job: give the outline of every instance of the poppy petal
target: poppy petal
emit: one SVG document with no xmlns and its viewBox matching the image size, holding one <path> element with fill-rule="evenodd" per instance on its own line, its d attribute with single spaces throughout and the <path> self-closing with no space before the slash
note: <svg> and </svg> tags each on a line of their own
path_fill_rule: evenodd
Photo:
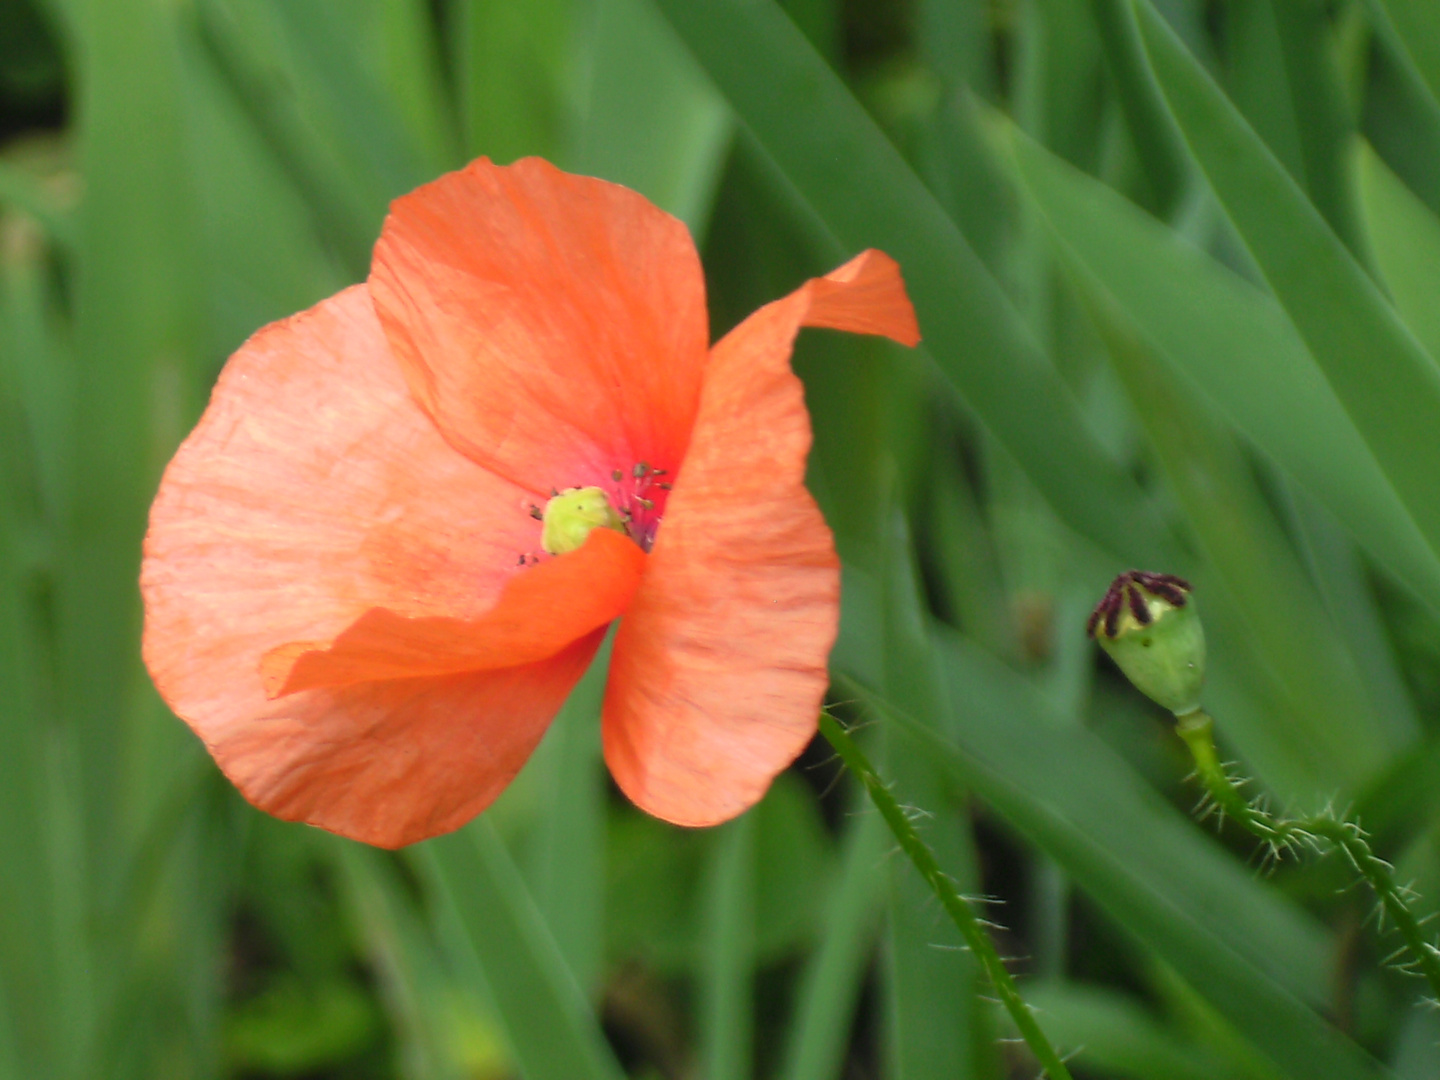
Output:
<svg viewBox="0 0 1440 1080">
<path fill-rule="evenodd" d="M 604 707 L 605 759 L 619 785 L 640 808 L 679 825 L 709 825 L 731 818 L 753 804 L 813 737 L 827 681 L 827 661 L 838 627 L 839 567 L 829 530 L 802 481 L 812 436 L 801 385 L 788 366 L 794 339 L 803 324 L 880 334 L 912 344 L 919 336 L 895 261 L 872 250 L 751 315 L 713 348 L 694 433 L 642 580 L 617 636 Z"/>
<path fill-rule="evenodd" d="M 611 622 L 625 610 L 639 582 L 647 556 L 632 540 L 608 529 L 595 529 L 579 550 L 540 563 L 511 578 L 495 607 L 479 618 L 469 621 L 443 617 L 407 619 L 381 607 L 370 610 L 331 642 L 297 642 L 270 651 L 261 663 L 267 693 L 273 698 L 302 690 L 371 680 L 446 675 L 527 664 L 555 655 L 570 643 Z"/>
<path fill-rule="evenodd" d="M 382 750 L 368 729 L 398 732 L 406 717 L 439 724 L 442 692 L 416 681 L 380 685 L 375 701 L 387 703 L 385 717 L 357 715 L 350 730 L 340 700 L 365 700 L 363 687 L 268 703 L 260 667 L 265 655 L 295 641 L 330 642 L 375 607 L 405 618 L 479 619 L 495 606 L 521 555 L 539 548 L 540 525 L 529 513 L 530 495 L 479 467 L 449 446 L 411 396 L 375 317 L 366 287 L 358 286 L 256 334 L 226 365 L 204 417 L 168 467 L 152 510 L 141 581 L 146 607 L 144 658 L 161 693 L 258 804 L 290 817 L 305 800 L 343 804 L 366 797 L 364 755 Z M 548 661 L 520 672 L 493 672 L 511 699 L 480 707 L 482 680 L 440 680 L 459 704 L 450 721 L 458 731 L 494 718 L 502 743 L 510 737 L 500 719 L 515 714 L 514 744 L 487 749 L 493 760 L 507 762 L 533 744 L 529 725 L 542 724 L 565 696 L 542 678 Z M 480 758 L 455 755 L 456 782 L 415 789 L 419 818 L 447 821 L 458 791 L 488 787 L 489 778 L 472 772 Z M 305 775 L 348 778 L 335 789 L 297 793 L 286 773 L 292 762 L 337 753 L 336 771 L 309 766 Z M 556 657 L 553 666 L 564 676 L 576 663 Z M 268 771 L 264 764 L 266 739 L 276 740 Z M 375 763 L 377 778 L 398 765 Z M 230 759 L 244 746 L 245 768 Z M 284 803 L 271 801 L 272 790 L 286 791 Z"/>
<path fill-rule="evenodd" d="M 393 849 L 459 828 L 487 807 L 501 793 L 532 753 L 550 722 L 590 662 L 604 635 L 602 628 L 537 664 L 430 678 L 399 679 L 307 690 L 268 703 L 256 690 L 233 696 L 207 712 L 205 741 L 228 777 L 252 804 L 282 819 L 306 822 L 363 842 Z"/>
<path fill-rule="evenodd" d="M 921 339 L 915 313 L 907 294 L 898 264 L 887 254 L 871 248 L 822 278 L 814 279 L 807 284 L 810 294 L 809 309 L 804 318 L 804 325 L 888 337 L 904 345 L 914 347 Z"/>
<path fill-rule="evenodd" d="M 454 446 L 478 463 L 540 494 L 556 487 L 606 485 L 611 475 L 640 463 L 673 471 L 682 459 L 697 406 L 707 351 L 708 327 L 702 270 L 685 226 L 632 191 L 595 179 L 567 174 L 534 157 L 503 168 L 483 158 L 394 202 L 377 245 L 369 282 L 380 318 L 416 396 Z"/>
</svg>

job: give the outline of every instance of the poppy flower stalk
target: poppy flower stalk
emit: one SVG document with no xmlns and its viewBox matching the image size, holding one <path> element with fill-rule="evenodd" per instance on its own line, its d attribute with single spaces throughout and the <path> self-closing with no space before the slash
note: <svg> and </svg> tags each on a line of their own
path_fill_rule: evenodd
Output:
<svg viewBox="0 0 1440 1080">
<path fill-rule="evenodd" d="M 1393 866 L 1375 854 L 1361 824 L 1327 807 L 1315 815 L 1276 815 L 1269 810 L 1264 795 L 1249 799 L 1241 790 L 1250 782 L 1233 773 L 1230 765 L 1222 761 L 1214 737 L 1215 720 L 1198 704 L 1205 663 L 1205 643 L 1188 582 L 1172 575 L 1130 570 L 1116 577 L 1087 622 L 1087 632 L 1099 642 L 1136 687 L 1175 714 L 1175 732 L 1187 746 L 1195 766 L 1193 774 L 1204 790 L 1200 816 L 1230 820 L 1262 842 L 1267 861 L 1308 849 L 1320 855 L 1338 851 L 1373 891 L 1379 906 L 1378 924 L 1389 918 L 1405 944 L 1387 961 L 1399 969 L 1421 974 L 1440 997 L 1440 949 L 1424 934 L 1425 921 L 1413 913 L 1414 890 L 1395 881 Z"/>
<path fill-rule="evenodd" d="M 168 466 L 152 509 L 141 580 L 146 610 L 144 656 L 158 689 L 248 799 L 263 810 L 381 846 L 396 847 L 457 828 L 487 806 L 519 771 L 615 619 L 620 618 L 602 717 L 605 757 L 620 788 L 644 810 L 680 825 L 718 824 L 751 806 L 814 735 L 838 622 L 839 572 L 831 535 L 802 481 L 812 432 L 789 354 L 802 325 L 881 335 L 914 345 L 919 333 L 896 263 L 872 250 L 757 311 L 710 347 L 700 260 L 684 226 L 629 190 L 528 159 L 504 168 L 481 159 L 396 201 L 382 230 L 367 281 L 256 333 L 226 364 L 203 418 Z"/>
</svg>

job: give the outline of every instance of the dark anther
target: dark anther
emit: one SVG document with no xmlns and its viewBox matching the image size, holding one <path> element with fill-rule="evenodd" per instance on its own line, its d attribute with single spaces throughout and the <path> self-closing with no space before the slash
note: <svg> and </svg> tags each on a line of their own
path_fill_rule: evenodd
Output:
<svg viewBox="0 0 1440 1080">
<path fill-rule="evenodd" d="M 1107 636 L 1114 638 L 1118 633 L 1120 615 L 1127 606 L 1140 625 L 1149 625 L 1153 620 L 1143 593 L 1160 598 L 1175 607 L 1184 607 L 1190 588 L 1189 582 L 1173 575 L 1134 570 L 1117 575 L 1087 621 L 1086 629 L 1091 638 L 1102 625 Z"/>
<path fill-rule="evenodd" d="M 644 477 L 648 471 L 648 467 L 646 463 L 640 462 L 633 467 L 633 474 L 634 478 L 639 479 Z"/>
<path fill-rule="evenodd" d="M 667 482 L 660 482 L 658 485 L 659 488 L 663 490 L 668 491 L 672 490 L 673 485 Z"/>
<path fill-rule="evenodd" d="M 654 507 L 654 503 L 651 499 L 637 497 L 635 501 L 645 509 L 651 511 Z"/>
<path fill-rule="evenodd" d="M 1087 621 L 1087 632 L 1092 638 L 1103 619 L 1105 631 L 1111 637 L 1115 636 L 1117 620 L 1121 602 L 1121 588 L 1124 583 L 1124 576 L 1116 577 Z"/>
<path fill-rule="evenodd" d="M 1129 608 L 1137 621 L 1142 625 L 1148 625 L 1153 620 L 1140 590 L 1132 584 L 1125 589 L 1125 593 Z"/>
<path fill-rule="evenodd" d="M 1104 590 L 1104 595 L 1090 613 L 1090 617 L 1084 626 L 1086 633 L 1093 637 L 1097 627 L 1100 623 L 1100 619 L 1104 619 L 1104 628 L 1108 634 L 1113 636 L 1113 632 L 1110 628 L 1110 613 L 1120 611 L 1120 590 L 1115 587 L 1120 580 L 1117 576 L 1109 589 Z"/>
<path fill-rule="evenodd" d="M 543 520 L 543 512 L 537 505 L 531 505 L 529 508 L 529 513 L 531 517 L 537 520 Z"/>
<path fill-rule="evenodd" d="M 1153 594 L 1162 598 L 1176 607 L 1184 606 L 1191 587 L 1187 581 L 1174 575 L 1153 573 L 1141 571 L 1132 571 L 1130 576 Z"/>
<path fill-rule="evenodd" d="M 612 470 L 612 481 L 619 482 L 622 478 L 622 472 L 617 469 Z"/>
</svg>

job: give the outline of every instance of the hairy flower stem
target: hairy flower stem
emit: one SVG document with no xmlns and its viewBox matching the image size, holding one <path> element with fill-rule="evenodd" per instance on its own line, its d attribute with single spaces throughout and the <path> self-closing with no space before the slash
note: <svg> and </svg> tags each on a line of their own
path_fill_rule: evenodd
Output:
<svg viewBox="0 0 1440 1080">
<path fill-rule="evenodd" d="M 1197 775 L 1216 808 L 1266 844 L 1274 855 L 1301 845 L 1317 848 L 1323 841 L 1342 851 L 1354 869 L 1367 881 L 1379 900 L 1383 910 L 1391 918 L 1414 958 L 1410 965 L 1419 970 L 1429 984 L 1432 994 L 1440 1001 L 1440 951 L 1424 937 L 1421 925 L 1406 901 L 1404 890 L 1395 883 L 1390 864 L 1374 855 L 1359 824 L 1327 814 L 1296 818 L 1276 818 L 1244 797 L 1219 760 L 1213 738 L 1213 720 L 1207 713 L 1197 710 L 1177 719 L 1177 732 L 1191 749 Z"/>
<path fill-rule="evenodd" d="M 855 742 L 834 718 L 822 713 L 819 728 L 850 771 L 861 780 L 870 798 L 907 856 L 933 891 L 959 930 L 972 954 L 979 960 L 998 996 L 1027 1044 L 1051 1080 L 1073 1080 L 1066 1065 L 1042 1032 L 1029 1007 L 1021 997 L 992 940 L 952 881 L 940 868 L 935 858 L 877 772 Z"/>
<path fill-rule="evenodd" d="M 1196 766 L 1196 774 L 1217 809 L 1276 850 L 1289 847 L 1289 839 L 1283 835 L 1283 823 L 1277 823 L 1242 795 L 1232 778 L 1226 773 L 1219 759 L 1213 737 L 1213 719 L 1201 709 L 1177 718 L 1177 732 L 1189 747 Z"/>
</svg>

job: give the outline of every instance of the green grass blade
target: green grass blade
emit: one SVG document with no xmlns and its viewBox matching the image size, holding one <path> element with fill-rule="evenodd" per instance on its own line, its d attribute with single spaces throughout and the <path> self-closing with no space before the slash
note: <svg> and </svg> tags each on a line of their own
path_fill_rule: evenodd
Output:
<svg viewBox="0 0 1440 1080">
<path fill-rule="evenodd" d="M 1062 1045 L 1077 1047 L 1073 1060 L 1078 1068 L 1135 1080 L 1234 1080 L 1235 1073 L 1230 1064 L 1173 1028 L 1158 1023 L 1149 1010 L 1136 1001 L 1113 990 L 1076 984 L 1053 983 L 1033 985 L 1026 995 L 1054 1039 Z"/>
<path fill-rule="evenodd" d="M 52 571 L 53 547 L 63 516 L 69 460 L 72 359 L 60 333 L 58 297 L 47 245 L 37 224 L 25 216 L 0 212 L 0 363 L 0 407 L 4 413 L 0 460 L 10 507 L 4 518 L 15 554 L 8 565 L 12 573 L 26 575 Z M 25 667 L 30 678 L 37 678 L 45 667 L 33 662 Z M 41 638 L 27 641 L 30 647 L 38 647 Z"/>
<path fill-rule="evenodd" d="M 1355 424 L 1433 548 L 1440 548 L 1440 457 L 1413 452 L 1440 426 L 1440 368 L 1408 331 L 1370 279 L 1258 137 L 1145 0 L 1138 7 L 1142 30 L 1157 78 L 1189 144 L 1231 220 Z"/>
<path fill-rule="evenodd" d="M 866 692 L 864 700 L 928 750 L 936 760 L 1054 858 L 1124 931 L 1170 964 L 1278 1068 L 1296 1080 L 1379 1080 L 1385 1073 L 1367 1054 L 1301 1002 L 1323 1005 L 1327 948 L 1313 925 L 1260 885 L 1138 780 L 1086 731 L 1041 718 L 1045 710 L 1013 674 L 944 633 L 939 640 L 949 678 L 967 706 L 956 715 L 961 727 L 955 745 L 934 735 L 927 726 Z"/>
<path fill-rule="evenodd" d="M 1303 165 L 1302 185 L 1312 203 L 1359 261 L 1366 258 L 1350 164 L 1350 151 L 1355 127 L 1342 85 L 1329 14 L 1317 5 L 1282 3 L 1269 5 L 1274 12 Z"/>
<path fill-rule="evenodd" d="M 61 1076 L 78 1080 L 93 1074 L 99 1030 L 98 1019 L 102 1009 L 100 980 L 95 975 L 102 950 L 88 933 L 94 924 L 95 871 L 87 853 L 84 816 L 87 806 L 74 794 L 82 788 L 79 740 L 71 737 L 51 744 L 43 758 L 44 782 L 39 788 L 45 799 L 40 845 L 46 857 L 51 909 L 49 924 L 53 974 L 58 990 L 55 1022 L 61 1034 L 52 1045 L 51 1067 Z"/>
<path fill-rule="evenodd" d="M 1266 1 L 1261 3 L 1234 5 L 1227 11 L 1224 26 L 1224 43 L 1227 61 L 1223 75 L 1226 92 L 1276 156 L 1302 185 L 1305 177 L 1304 157 L 1296 114 L 1297 104 L 1292 96 L 1277 17 L 1276 5 Z"/>
<path fill-rule="evenodd" d="M 76 306 L 77 374 L 73 418 L 77 433 L 58 586 L 60 640 L 59 683 L 81 747 L 86 841 L 95 873 L 90 900 L 106 896 L 116 881 L 129 828 L 136 825 L 129 800 L 147 801 L 142 763 L 154 746 L 181 733 L 158 708 L 139 659 L 139 553 L 149 505 L 161 467 L 195 413 L 199 395 L 195 366 L 199 269 L 193 260 L 194 205 L 186 167 L 172 16 L 149 4 L 124 1 L 87 5 L 84 25 L 80 146 L 86 189 L 81 209 Z"/>
<path fill-rule="evenodd" d="M 986 11 L 978 5 L 949 3 L 945 0 L 920 0 L 916 16 L 919 26 L 918 45 L 931 72 L 940 85 L 941 99 L 916 146 L 916 169 L 987 266 L 995 273 L 1010 227 L 1008 193 L 986 148 L 965 92 L 966 87 L 988 99 L 994 96 L 996 80 Z M 1072 39 L 1066 56 L 1078 51 Z"/>
<path fill-rule="evenodd" d="M 1406 1019 L 1393 1060 L 1396 1080 L 1428 1080 L 1440 1071 L 1440 1022 L 1430 1010 L 1416 1009 Z"/>
<path fill-rule="evenodd" d="M 878 815 L 863 809 L 852 817 L 845 836 L 840 879 L 828 896 L 817 947 L 802 976 L 780 1076 L 785 1080 L 830 1080 L 841 1073 L 878 920 L 881 881 L 879 873 L 890 837 Z"/>
<path fill-rule="evenodd" d="M 850 772 L 862 781 L 867 794 L 914 869 L 921 876 L 965 941 L 965 949 L 979 964 L 988 982 L 1045 1074 L 1053 1080 L 1072 1080 L 1059 1052 L 1051 1045 L 1017 988 L 1013 978 L 992 937 L 988 920 L 984 920 L 975 912 L 976 903 L 958 892 L 958 883 L 943 869 L 916 827 L 915 818 L 919 816 L 913 807 L 902 807 L 894 793 L 844 727 L 826 711 L 820 716 L 820 731 L 841 758 Z M 896 1074 L 923 1074 L 936 1062 L 906 1057 L 903 1046 L 897 1057 Z"/>
<path fill-rule="evenodd" d="M 1104 47 L 1104 57 L 1116 89 L 1115 95 L 1148 184 L 1151 204 L 1162 214 L 1175 205 L 1187 178 L 1188 165 L 1177 133 L 1156 87 L 1146 68 L 1145 56 L 1130 0 L 1090 0 L 1090 7 Z"/>
<path fill-rule="evenodd" d="M 700 991 L 700 1055 L 706 1080 L 744 1080 L 754 1074 L 754 1015 L 753 978 L 755 954 L 756 814 L 749 813 L 721 827 L 703 891 L 702 934 L 705 942 Z"/>
<path fill-rule="evenodd" d="M 1232 100 L 1337 233 L 1358 257 L 1363 251 L 1349 164 L 1349 155 L 1354 123 L 1342 88 L 1328 14 L 1315 5 L 1262 2 L 1234 6 L 1225 17 L 1229 61 L 1224 82 Z"/>
<path fill-rule="evenodd" d="M 937 919 L 929 884 L 903 859 L 889 863 L 886 964 L 888 1038 L 886 1047 L 892 1075 L 903 1080 L 974 1077 L 977 1039 L 975 1001 L 981 985 L 980 971 L 958 929 Z M 884 684 L 887 696 L 939 732 L 951 714 L 944 684 L 930 651 L 910 536 L 904 519 L 895 512 L 887 539 L 884 590 Z M 901 732 L 886 730 L 883 748 L 883 774 L 907 803 L 926 814 L 922 839 L 962 893 L 979 891 L 975 855 L 963 802 L 925 748 Z"/>
<path fill-rule="evenodd" d="M 976 491 L 949 439 L 936 438 L 930 476 L 931 488 L 921 504 L 928 519 L 923 524 L 925 546 L 941 616 L 998 655 L 1015 656 L 1019 650 L 1017 629 L 1005 594 L 996 545 Z"/>
<path fill-rule="evenodd" d="M 1101 103 L 1107 83 L 1105 50 L 1089 0 L 1047 0 L 1029 7 L 1020 25 L 1010 94 L 1012 115 L 1023 128 L 1066 159 L 1088 168 L 1100 167 L 1101 127 L 1108 121 Z M 966 228 L 967 239 L 973 239 Z"/>
<path fill-rule="evenodd" d="M 94 989 L 97 1015 L 107 1024 L 134 998 L 123 933 L 110 926 L 130 857 L 192 742 L 160 702 L 139 659 L 139 562 L 148 509 L 161 469 L 198 411 L 209 374 L 200 363 L 204 265 L 192 241 L 200 228 L 194 189 L 187 165 L 178 12 L 144 3 L 88 4 L 80 23 L 80 168 L 85 180 L 75 265 L 75 373 L 68 430 L 72 437 L 55 581 L 58 637 L 57 681 L 73 747 L 76 786 L 66 791 L 81 808 L 77 834 L 86 854 L 66 854 L 88 885 L 74 900 L 87 931 L 73 949 L 93 948 L 93 955 L 74 961 Z M 178 1029 L 204 1018 L 150 1006 L 172 992 L 183 999 L 180 957 L 201 944 L 199 925 L 187 919 L 210 901 L 209 892 L 192 906 L 176 900 L 175 968 L 161 975 L 123 1035 L 139 1055 L 181 1037 Z M 77 1053 L 105 1056 L 108 1046 L 76 1039 Z M 197 1027 L 188 1034 L 201 1044 L 207 1036 Z"/>
<path fill-rule="evenodd" d="M 1113 364 L 1130 393 L 1159 459 L 1218 578 L 1210 584 L 1224 590 L 1243 623 L 1229 631 L 1244 633 L 1246 650 L 1263 657 L 1295 712 L 1272 720 L 1270 731 L 1284 740 L 1279 752 L 1290 763 L 1301 764 L 1327 788 L 1334 784 L 1352 793 L 1398 749 L 1375 714 L 1344 641 L 1337 634 L 1299 559 L 1261 492 L 1239 446 L 1203 400 L 1195 400 L 1092 282 L 1082 282 L 1097 329 L 1109 348 Z"/>
<path fill-rule="evenodd" d="M 1371 3 L 1370 8 L 1377 25 L 1362 118 L 1362 129 L 1366 137 L 1386 161 L 1433 211 L 1440 213 L 1440 172 L 1433 165 L 1440 156 L 1440 106 L 1394 33 L 1383 10 Z"/>
<path fill-rule="evenodd" d="M 589 997 L 599 988 L 603 965 L 606 814 L 607 797 L 601 753 L 600 715 L 609 663 L 608 640 L 557 716 L 530 766 L 544 768 L 547 780 L 543 814 L 534 843 L 536 901 L 547 924 L 578 983 Z"/>
<path fill-rule="evenodd" d="M 1360 189 L 1370 241 L 1380 273 L 1400 315 L 1431 355 L 1440 355 L 1440 282 L 1440 218 L 1398 178 L 1384 161 L 1362 143 L 1359 152 Z"/>
<path fill-rule="evenodd" d="M 592 53 L 584 109 L 584 122 L 572 152 L 571 168 L 632 187 L 687 223 L 694 237 L 703 238 L 733 126 L 729 110 L 671 29 L 647 0 L 595 0 L 593 31 L 588 37 Z"/>
<path fill-rule="evenodd" d="M 1228 419 L 1334 515 L 1372 556 L 1436 607 L 1440 605 L 1440 560 L 1280 307 L 1274 300 L 1096 181 L 1065 165 L 1011 129 L 1011 145 L 1021 178 L 1057 240 L 1097 278 L 1126 313 L 1164 355 L 1217 404 Z"/>
<path fill-rule="evenodd" d="M 1272 478 L 1298 549 L 1330 617 L 1330 624 L 1346 641 L 1364 683 L 1371 714 L 1387 731 L 1388 742 L 1396 748 L 1413 746 L 1423 731 L 1412 694 L 1404 679 L 1378 596 L 1370 579 L 1370 569 L 1353 540 L 1315 502 L 1277 478 Z"/>
<path fill-rule="evenodd" d="M 13 1065 L 13 1075 L 40 1074 L 60 1057 L 66 1019 L 72 1019 L 63 1000 L 54 949 L 64 947 L 53 912 L 54 890 L 46 825 L 49 798 L 43 734 L 53 720 L 47 707 L 45 635 L 37 593 L 45 572 L 44 557 L 50 539 L 40 496 L 38 434 L 26 413 L 24 368 L 42 367 L 49 356 L 43 338 L 37 340 L 36 286 L 43 269 L 39 229 L 33 222 L 8 215 L 0 219 L 0 486 L 0 822 L 0 873 L 5 900 L 0 910 L 0 988 L 7 1038 L 5 1056 Z"/>
<path fill-rule="evenodd" d="M 841 54 L 841 41 L 843 32 L 840 5 L 836 0 L 781 0 L 783 8 L 820 54 L 833 64 Z"/>
<path fill-rule="evenodd" d="M 939 658 L 956 704 L 954 745 L 932 735 L 916 721 L 904 721 L 905 731 L 1051 856 L 1126 930 L 1174 967 L 1257 1047 L 1296 1077 L 1359 1077 L 1380 1075 L 1364 1053 L 1330 1029 L 1302 1001 L 1326 1008 L 1324 970 L 1329 949 L 1319 928 L 1277 894 L 1260 886 L 1248 871 L 1155 794 L 1093 734 L 1050 715 L 1050 706 L 1016 674 L 955 635 L 936 629 Z M 895 717 L 900 710 L 876 705 L 882 715 Z"/>
<path fill-rule="evenodd" d="M 392 857 L 363 845 L 336 841 L 335 847 L 350 907 L 364 945 L 365 956 L 375 972 L 381 997 L 395 1030 L 397 1071 L 408 1080 L 460 1080 L 466 1073 L 453 1051 L 453 1037 L 446 1024 L 453 1021 L 454 990 L 423 921 Z"/>
<path fill-rule="evenodd" d="M 50 238 L 67 249 L 73 249 L 76 239 L 76 226 L 73 213 L 40 182 L 15 165 L 0 160 L 0 205 L 6 205 L 30 215 L 40 224 Z"/>
<path fill-rule="evenodd" d="M 436 172 L 462 164 L 469 157 L 463 150 L 459 124 L 444 77 L 445 72 L 435 6 L 427 0 L 390 0 L 375 6 L 367 23 L 368 35 L 363 47 L 366 54 L 375 58 L 380 84 L 416 154 L 431 163 Z"/>
<path fill-rule="evenodd" d="M 448 7 L 452 24 L 451 55 L 462 140 L 466 156 L 485 155 L 502 164 L 533 154 L 555 159 L 561 155 L 571 117 L 565 84 L 575 33 L 576 4 L 568 0 L 530 0 L 526 4 L 494 3 L 487 0 L 450 0 Z"/>
<path fill-rule="evenodd" d="M 458 832 L 428 842 L 413 849 L 415 859 L 440 898 L 458 919 L 491 987 L 514 1056 L 526 1080 L 622 1080 L 623 1074 L 607 1045 L 600 1027 L 502 842 L 484 816 Z"/>
<path fill-rule="evenodd" d="M 0 1080 L 20 1080 L 29 1075 L 34 1075 L 34 1069 L 27 1070 L 22 1067 L 18 1054 L 17 1043 L 13 1030 L 12 1014 L 5 985 L 0 980 Z"/>
<path fill-rule="evenodd" d="M 362 277 L 368 268 L 371 250 L 390 201 L 456 163 L 428 157 L 424 138 L 406 129 L 404 107 L 387 93 L 383 71 L 362 53 L 365 10 L 358 8 L 347 17 L 319 1 L 249 4 L 225 0 L 200 0 L 195 9 L 198 32 L 212 59 L 303 195 L 314 221 L 342 259 L 347 276 Z"/>
<path fill-rule="evenodd" d="M 377 188 L 394 198 L 433 178 L 437 172 L 460 163 L 435 146 L 435 117 L 428 118 L 417 132 L 407 122 L 416 105 L 397 98 L 383 66 L 372 61 L 378 51 L 367 48 L 371 24 L 375 24 L 375 41 L 386 42 L 385 6 L 358 4 L 338 6 L 319 0 L 288 0 L 268 5 L 282 42 L 297 60 L 291 71 L 304 74 L 311 105 L 323 120 L 325 132 L 342 148 L 348 161 L 372 178 Z"/>
<path fill-rule="evenodd" d="M 1007 297 L 940 206 L 836 76 L 775 4 L 719 0 L 657 0 L 658 4 L 742 120 L 839 239 L 854 252 L 873 244 L 900 261 L 929 349 L 954 384 L 1066 520 L 1084 534 L 1117 551 L 1137 553 L 1163 544 L 1164 530 L 1137 487 L 1086 430 L 1073 398 L 1019 319 Z"/>
<path fill-rule="evenodd" d="M 1393 27 L 1392 41 L 1404 50 L 1407 58 L 1423 80 L 1434 100 L 1440 103 L 1440 8 L 1427 0 L 1372 0 L 1373 4 L 1383 9 Z"/>
<path fill-rule="evenodd" d="M 203 227 L 194 240 L 207 268 L 206 352 L 213 362 L 232 353 L 256 328 L 305 308 L 340 289 L 347 281 L 337 259 L 324 246 L 302 195 L 213 62 L 194 28 L 181 36 L 180 54 L 187 93 L 184 99 L 187 161 L 195 186 L 197 207 Z"/>
</svg>

